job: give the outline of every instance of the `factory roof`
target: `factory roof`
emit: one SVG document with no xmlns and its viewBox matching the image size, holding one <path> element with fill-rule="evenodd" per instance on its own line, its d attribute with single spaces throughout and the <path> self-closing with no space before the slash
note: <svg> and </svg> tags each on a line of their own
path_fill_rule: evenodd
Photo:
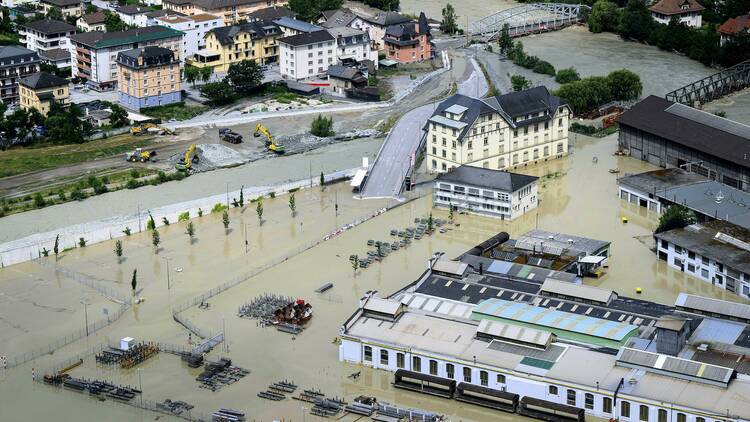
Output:
<svg viewBox="0 0 750 422">
<path fill-rule="evenodd" d="M 750 230 L 718 220 L 705 223 L 692 225 L 655 234 L 655 238 L 672 243 L 685 249 L 723 264 L 734 270 L 750 274 Z"/>
<path fill-rule="evenodd" d="M 543 283 L 540 290 L 540 294 L 557 295 L 580 299 L 585 301 L 596 302 L 606 304 L 618 296 L 613 290 L 578 284 L 574 284 L 549 278 Z"/>
<path fill-rule="evenodd" d="M 528 324 L 534 328 L 550 330 L 559 336 L 584 342 L 592 341 L 588 344 L 616 345 L 623 342 L 638 332 L 638 327 L 634 325 L 565 312 L 553 309 L 535 306 L 524 303 L 499 299 L 488 299 L 478 304 L 473 311 L 472 319 L 479 320 L 486 318 L 497 318 L 504 322 L 514 324 Z M 605 342 L 597 341 L 602 338 Z M 572 336 L 567 333 L 577 334 Z"/>
<path fill-rule="evenodd" d="M 436 179 L 437 182 L 447 182 L 468 185 L 480 188 L 499 190 L 507 192 L 514 192 L 535 182 L 539 177 L 504 171 L 481 168 L 467 165 L 463 165 L 444 173 L 441 173 Z"/>
<path fill-rule="evenodd" d="M 609 242 L 578 236 L 536 229 L 534 229 L 517 238 L 515 244 L 515 248 L 520 249 L 548 253 L 554 255 L 594 255 L 611 244 Z"/>
<path fill-rule="evenodd" d="M 744 167 L 750 167 L 750 127 L 721 117 L 651 95 L 638 103 L 618 117 L 618 123 L 623 126 L 629 126 L 645 132 L 709 155 L 717 157 Z"/>
<path fill-rule="evenodd" d="M 743 304 L 715 299 L 683 293 L 680 294 L 675 302 L 675 306 L 681 309 L 698 311 L 702 314 L 714 315 L 727 317 L 733 320 L 750 321 L 750 305 Z"/>
<path fill-rule="evenodd" d="M 729 383 L 736 375 L 733 369 L 690 360 L 646 351 L 624 347 L 618 352 L 616 365 L 634 368 L 687 380 L 701 382 L 722 387 L 727 387 Z"/>
<path fill-rule="evenodd" d="M 480 335 L 510 342 L 536 346 L 546 348 L 556 337 L 552 332 L 520 327 L 516 325 L 502 323 L 485 319 L 481 320 L 477 328 L 477 334 Z"/>
<path fill-rule="evenodd" d="M 461 277 L 465 274 L 468 267 L 469 266 L 465 263 L 457 261 L 443 260 L 437 260 L 432 266 L 432 270 L 436 272 L 440 272 Z"/>
<path fill-rule="evenodd" d="M 696 173 L 689 172 L 680 168 L 671 168 L 669 169 L 661 169 L 630 175 L 625 176 L 618 179 L 618 183 L 623 186 L 635 189 L 645 193 L 655 194 L 664 190 L 677 187 L 706 181 L 706 178 Z"/>
<path fill-rule="evenodd" d="M 684 185 L 666 189 L 657 193 L 657 197 L 669 202 L 683 205 L 696 212 L 712 218 L 722 219 L 739 226 L 750 229 L 750 193 L 739 190 L 712 180 L 705 180 L 702 182 Z"/>
<path fill-rule="evenodd" d="M 364 310 L 395 317 L 400 313 L 403 305 L 401 302 L 393 300 L 380 298 L 375 296 L 371 296 L 365 300 L 363 307 Z"/>
</svg>

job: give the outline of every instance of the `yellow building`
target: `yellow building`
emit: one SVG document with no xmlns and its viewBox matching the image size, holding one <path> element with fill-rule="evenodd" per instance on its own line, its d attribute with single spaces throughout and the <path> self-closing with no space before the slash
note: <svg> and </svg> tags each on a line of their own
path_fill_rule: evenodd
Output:
<svg viewBox="0 0 750 422">
<path fill-rule="evenodd" d="M 35 109 L 45 117 L 50 110 L 52 104 L 56 103 L 64 107 L 68 107 L 70 103 L 68 81 L 64 79 L 48 73 L 40 72 L 21 79 L 19 81 L 19 95 L 21 108 L 25 110 Z"/>
<path fill-rule="evenodd" d="M 238 25 L 216 28 L 208 32 L 205 37 L 206 47 L 200 50 L 187 60 L 188 64 L 198 67 L 211 67 L 215 73 L 226 73 L 230 65 L 246 60 L 252 60 L 259 64 L 266 64 L 278 61 L 279 50 L 277 39 L 282 35 L 279 27 L 272 23 L 258 22 L 251 22 Z"/>
<path fill-rule="evenodd" d="M 173 51 L 166 48 L 154 46 L 143 47 L 122 52 L 117 55 L 119 102 L 125 107 L 137 111 L 143 108 L 154 107 L 177 103 L 182 101 L 180 64 L 179 60 Z"/>
<path fill-rule="evenodd" d="M 170 10 L 182 13 L 186 15 L 205 14 L 210 14 L 223 17 L 227 26 L 242 20 L 249 20 L 247 16 L 253 12 L 269 7 L 282 6 L 287 5 L 287 0 L 162 0 L 162 5 L 165 10 Z"/>
</svg>

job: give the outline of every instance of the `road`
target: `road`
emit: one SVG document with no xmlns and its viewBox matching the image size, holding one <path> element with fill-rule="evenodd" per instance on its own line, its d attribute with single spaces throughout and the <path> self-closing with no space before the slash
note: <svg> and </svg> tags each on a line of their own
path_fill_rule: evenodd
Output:
<svg viewBox="0 0 750 422">
<path fill-rule="evenodd" d="M 381 150 L 371 169 L 362 193 L 362 198 L 376 198 L 397 197 L 401 194 L 406 174 L 411 165 L 412 157 L 415 156 L 423 135 L 423 127 L 437 106 L 438 102 L 434 102 L 416 108 L 403 115 L 389 133 Z M 464 95 L 479 97 L 488 91 L 488 83 L 473 56 L 470 60 L 471 65 L 468 69 L 469 73 L 468 77 L 458 85 L 458 92 Z"/>
</svg>

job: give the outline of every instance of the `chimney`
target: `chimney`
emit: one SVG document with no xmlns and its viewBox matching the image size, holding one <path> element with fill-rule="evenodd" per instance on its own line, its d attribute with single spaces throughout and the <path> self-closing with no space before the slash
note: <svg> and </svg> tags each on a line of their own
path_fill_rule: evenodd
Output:
<svg viewBox="0 0 750 422">
<path fill-rule="evenodd" d="M 479 274 L 482 275 L 483 275 L 483 264 L 481 261 L 479 264 Z"/>
</svg>

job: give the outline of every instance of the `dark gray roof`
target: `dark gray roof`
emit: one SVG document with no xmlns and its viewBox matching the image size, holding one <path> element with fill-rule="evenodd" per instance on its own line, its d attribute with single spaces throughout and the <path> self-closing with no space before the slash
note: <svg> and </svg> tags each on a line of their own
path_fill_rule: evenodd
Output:
<svg viewBox="0 0 750 422">
<path fill-rule="evenodd" d="M 354 12 L 347 8 L 343 8 L 336 11 L 331 15 L 326 17 L 326 21 L 322 25 L 323 27 L 330 28 L 345 26 L 348 26 L 352 21 L 358 17 Z"/>
<path fill-rule="evenodd" d="M 364 80 L 364 77 L 361 71 L 355 68 L 339 65 L 333 65 L 328 68 L 327 74 L 331 77 L 348 80 Z"/>
<path fill-rule="evenodd" d="M 177 62 L 173 51 L 167 48 L 155 46 L 148 46 L 146 47 L 133 49 L 125 51 L 119 53 L 117 59 L 118 64 L 133 68 L 143 68 L 167 65 Z M 139 58 L 144 59 L 139 62 Z"/>
<path fill-rule="evenodd" d="M 40 59 L 51 61 L 68 60 L 71 58 L 70 51 L 66 49 L 56 48 L 58 49 L 53 49 L 39 52 Z"/>
<path fill-rule="evenodd" d="M 308 33 L 304 33 L 292 36 L 279 38 L 277 42 L 288 44 L 294 46 L 299 46 L 311 44 L 316 43 L 325 42 L 334 40 L 334 38 L 331 34 L 324 30 L 317 31 Z"/>
<path fill-rule="evenodd" d="M 25 24 L 23 27 L 28 28 L 41 33 L 48 34 L 63 33 L 77 30 L 74 26 L 62 21 L 48 19 L 44 19 Z"/>
<path fill-rule="evenodd" d="M 553 115 L 557 109 L 562 103 L 559 97 L 551 95 L 545 86 L 538 86 L 533 88 L 517 92 L 514 92 L 499 96 L 495 98 L 499 106 L 509 117 L 513 118 L 525 116 L 541 112 L 548 112 Z"/>
<path fill-rule="evenodd" d="M 80 5 L 82 2 L 82 0 L 41 0 L 42 3 L 45 3 L 53 5 L 60 7 L 69 6 Z"/>
<path fill-rule="evenodd" d="M 274 6 L 275 7 L 269 7 L 257 10 L 247 15 L 250 21 L 272 21 L 284 17 L 294 17 L 295 13 L 287 8 Z"/>
<path fill-rule="evenodd" d="M 106 14 L 102 11 L 98 11 L 96 12 L 84 15 L 80 18 L 89 25 L 95 24 L 104 23 L 106 19 Z"/>
<path fill-rule="evenodd" d="M 688 172 L 679 168 L 672 168 L 668 169 L 660 169 L 642 173 L 624 176 L 618 179 L 618 184 L 628 187 L 647 193 L 655 194 L 664 190 L 700 182 L 706 181 L 706 178 L 695 173 Z"/>
<path fill-rule="evenodd" d="M 39 72 L 18 80 L 20 84 L 33 89 L 44 89 L 68 84 L 68 81 L 55 75 L 44 72 Z"/>
<path fill-rule="evenodd" d="M 655 234 L 656 239 L 662 239 L 702 256 L 704 256 L 721 263 L 735 270 L 750 274 L 750 251 L 727 241 L 716 239 L 715 235 L 719 232 L 746 243 L 750 242 L 750 231 L 725 221 L 717 220 L 710 222 Z"/>
<path fill-rule="evenodd" d="M 667 110 L 676 103 L 652 95 L 646 98 L 619 116 L 618 123 L 623 126 L 631 127 L 712 156 L 717 157 L 744 167 L 750 167 L 750 136 L 743 136 L 743 128 L 750 130 L 747 126 L 716 116 L 710 118 L 710 121 L 700 121 L 694 116 L 689 116 L 675 109 Z"/>
<path fill-rule="evenodd" d="M 381 12 L 373 17 L 362 15 L 359 16 L 361 19 L 379 26 L 387 26 L 399 24 L 409 22 L 412 20 L 410 17 L 400 14 L 397 12 L 388 11 L 390 12 Z"/>
<path fill-rule="evenodd" d="M 115 12 L 121 13 L 129 15 L 145 14 L 153 10 L 146 7 L 135 5 L 126 5 L 115 8 Z"/>
<path fill-rule="evenodd" d="M 440 103 L 433 114 L 433 116 L 442 116 L 445 110 L 454 105 L 458 105 L 468 108 L 461 116 L 459 121 L 466 124 L 459 134 L 458 139 L 460 140 L 470 129 L 471 124 L 481 115 L 491 113 L 495 110 L 482 100 L 477 99 L 460 94 L 455 94 L 441 103 Z"/>
<path fill-rule="evenodd" d="M 709 217 L 722 219 L 743 227 L 750 229 L 750 193 L 736 189 L 712 180 L 705 180 L 701 182 L 679 186 L 657 192 L 657 197 L 664 201 L 681 204 L 694 211 Z"/>
<path fill-rule="evenodd" d="M 276 24 L 280 26 L 290 28 L 297 31 L 304 32 L 313 32 L 318 31 L 324 28 L 315 25 L 286 16 L 284 16 L 273 21 Z"/>
<path fill-rule="evenodd" d="M 450 171 L 441 174 L 435 179 L 439 182 L 447 182 L 475 186 L 475 187 L 499 190 L 510 192 L 514 192 L 536 181 L 538 177 L 509 172 L 462 165 Z"/>
<path fill-rule="evenodd" d="M 33 61 L 38 61 L 39 58 L 37 53 L 24 47 L 12 45 L 10 46 L 4 46 L 0 47 L 0 66 L 6 67 L 9 66 L 18 66 L 19 64 L 18 59 L 23 58 L 24 60 L 29 59 L 29 62 L 25 62 L 22 64 L 27 64 Z"/>
<path fill-rule="evenodd" d="M 209 31 L 215 34 L 219 42 L 223 45 L 233 44 L 235 35 L 241 32 L 249 32 L 252 38 L 261 37 L 265 37 L 269 35 L 280 34 L 280 29 L 273 23 L 259 21 L 255 21 L 242 24 L 215 28 Z"/>
</svg>

